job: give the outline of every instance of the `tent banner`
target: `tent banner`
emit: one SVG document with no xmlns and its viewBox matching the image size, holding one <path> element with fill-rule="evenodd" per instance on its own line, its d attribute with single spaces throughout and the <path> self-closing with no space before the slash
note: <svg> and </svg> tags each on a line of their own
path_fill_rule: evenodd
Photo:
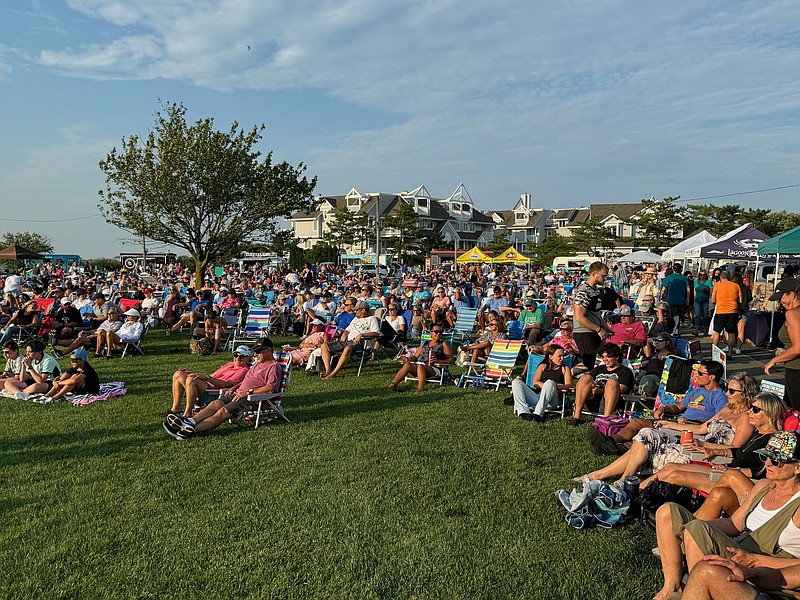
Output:
<svg viewBox="0 0 800 600">
<path fill-rule="evenodd" d="M 502 252 L 497 258 L 493 258 L 492 261 L 494 263 L 529 263 L 530 259 L 522 255 L 513 247 L 509 247 L 506 251 Z"/>
</svg>

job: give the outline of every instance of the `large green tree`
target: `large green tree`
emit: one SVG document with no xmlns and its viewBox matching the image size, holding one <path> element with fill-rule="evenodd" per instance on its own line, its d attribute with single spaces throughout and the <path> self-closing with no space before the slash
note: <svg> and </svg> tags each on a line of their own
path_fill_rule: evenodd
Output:
<svg viewBox="0 0 800 600">
<path fill-rule="evenodd" d="M 40 233 L 34 232 L 6 232 L 0 241 L 0 249 L 15 245 L 37 253 L 53 253 L 54 249 L 53 245 L 50 239 Z"/>
<path fill-rule="evenodd" d="M 201 119 L 192 124 L 187 123 L 185 106 L 172 103 L 156 114 L 153 130 L 145 137 L 134 135 L 122 139 L 119 151 L 115 146 L 99 166 L 106 176 L 106 188 L 99 191 L 101 213 L 108 222 L 133 233 L 185 249 L 193 259 L 197 278 L 201 281 L 207 265 L 234 255 L 243 243 L 258 241 L 268 243 L 275 232 L 278 217 L 284 217 L 311 204 L 316 177 L 309 181 L 303 174 L 307 167 L 302 163 L 295 167 L 285 162 L 273 164 L 272 151 L 263 156 L 256 147 L 262 138 L 264 124 L 245 131 L 234 121 L 226 132 L 215 130 L 213 118 Z"/>
<path fill-rule="evenodd" d="M 571 239 L 563 236 L 557 233 L 552 233 L 545 238 L 541 243 L 535 244 L 529 244 L 527 253 L 533 264 L 544 267 L 551 266 L 555 258 L 559 256 L 570 256 L 573 252 L 573 245 Z"/>
<path fill-rule="evenodd" d="M 736 228 L 747 223 L 751 223 L 762 232 L 772 237 L 789 230 L 800 225 L 800 214 L 786 211 L 773 211 L 769 209 L 753 208 L 744 208 L 738 205 L 730 204 L 718 206 L 710 204 L 704 205 L 691 204 L 686 206 L 685 213 L 686 229 L 706 229 L 717 235 L 723 235 Z"/>
<path fill-rule="evenodd" d="M 506 250 L 511 246 L 511 242 L 509 238 L 509 232 L 502 230 L 495 233 L 491 239 L 486 245 L 486 249 L 492 252 L 495 257 Z"/>
<path fill-rule="evenodd" d="M 341 207 L 334 212 L 327 224 L 328 230 L 325 234 L 326 241 L 333 245 L 343 248 L 345 246 L 354 246 L 356 235 L 356 225 L 354 219 L 354 213 L 349 210 L 345 207 Z"/>
<path fill-rule="evenodd" d="M 636 239 L 637 245 L 647 245 L 652 252 L 660 253 L 676 244 L 683 238 L 683 222 L 682 209 L 675 205 L 680 196 L 660 199 L 651 198 L 642 200 L 642 209 L 631 218 L 631 222 L 643 229 Z"/>
<path fill-rule="evenodd" d="M 598 218 L 594 217 L 589 219 L 573 230 L 571 240 L 570 240 L 574 251 L 579 252 L 585 252 L 592 256 L 599 256 L 607 253 L 611 251 L 616 247 L 617 241 L 616 236 L 603 226 Z"/>
<path fill-rule="evenodd" d="M 415 247 L 423 231 L 419 225 L 419 217 L 412 206 L 404 201 L 400 201 L 383 220 L 383 227 L 391 234 L 388 238 L 388 242 L 401 261 L 407 260 L 412 253 L 410 250 Z"/>
</svg>

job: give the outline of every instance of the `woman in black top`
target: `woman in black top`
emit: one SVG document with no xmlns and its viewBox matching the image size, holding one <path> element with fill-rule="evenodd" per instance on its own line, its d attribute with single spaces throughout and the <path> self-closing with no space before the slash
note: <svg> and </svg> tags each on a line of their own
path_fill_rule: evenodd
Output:
<svg viewBox="0 0 800 600">
<path fill-rule="evenodd" d="M 572 377 L 570 369 L 564 363 L 564 349 L 558 345 L 552 344 L 546 348 L 544 358 L 537 368 L 533 378 L 533 387 L 529 387 L 525 382 L 528 366 L 527 360 L 522 374 L 512 381 L 512 395 L 509 403 L 513 403 L 515 413 L 524 420 L 540 422 L 544 421 L 544 413 L 546 409 L 557 406 L 560 393 L 572 385 Z M 527 352 L 532 353 L 530 345 Z"/>
<path fill-rule="evenodd" d="M 423 344 L 418 347 L 413 357 L 401 357 L 403 364 L 393 380 L 389 385 L 389 389 L 397 391 L 400 383 L 404 381 L 406 376 L 414 377 L 418 380 L 417 393 L 421 393 L 424 389 L 427 379 L 442 376 L 442 369 L 454 362 L 452 350 L 448 342 L 441 340 L 443 329 L 442 325 L 436 324 L 431 329 L 431 341 Z"/>
<path fill-rule="evenodd" d="M 749 419 L 756 429 L 750 439 L 738 448 L 725 448 L 712 449 L 704 448 L 699 441 L 689 448 L 701 450 L 707 460 L 717 456 L 726 456 L 734 459 L 727 465 L 688 464 L 669 464 L 658 473 L 658 480 L 709 493 L 708 497 L 696 514 L 699 519 L 708 520 L 719 518 L 722 511 L 732 514 L 739 506 L 739 498 L 744 497 L 755 484 L 750 480 L 763 478 L 765 473 L 764 459 L 756 451 L 765 447 L 772 434 L 783 428 L 787 410 L 786 404 L 774 394 L 765 392 L 756 395 L 749 413 Z M 717 482 L 715 475 L 712 481 L 713 473 L 723 473 Z"/>
</svg>

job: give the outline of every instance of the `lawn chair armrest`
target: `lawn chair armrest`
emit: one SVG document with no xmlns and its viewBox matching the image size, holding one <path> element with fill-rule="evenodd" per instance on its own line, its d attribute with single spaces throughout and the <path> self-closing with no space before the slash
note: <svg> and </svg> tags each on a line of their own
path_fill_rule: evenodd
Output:
<svg viewBox="0 0 800 600">
<path fill-rule="evenodd" d="M 485 363 L 469 362 L 465 362 L 461 365 L 465 367 L 475 366 L 473 367 L 485 366 Z"/>
</svg>

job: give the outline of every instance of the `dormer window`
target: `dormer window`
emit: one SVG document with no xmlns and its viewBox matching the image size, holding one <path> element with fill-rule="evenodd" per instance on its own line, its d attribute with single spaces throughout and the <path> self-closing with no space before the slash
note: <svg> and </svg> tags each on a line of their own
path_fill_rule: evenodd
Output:
<svg viewBox="0 0 800 600">
<path fill-rule="evenodd" d="M 523 224 L 527 222 L 528 218 L 526 213 L 522 212 L 518 212 L 516 213 L 515 214 L 515 223 L 519 224 Z"/>
</svg>

